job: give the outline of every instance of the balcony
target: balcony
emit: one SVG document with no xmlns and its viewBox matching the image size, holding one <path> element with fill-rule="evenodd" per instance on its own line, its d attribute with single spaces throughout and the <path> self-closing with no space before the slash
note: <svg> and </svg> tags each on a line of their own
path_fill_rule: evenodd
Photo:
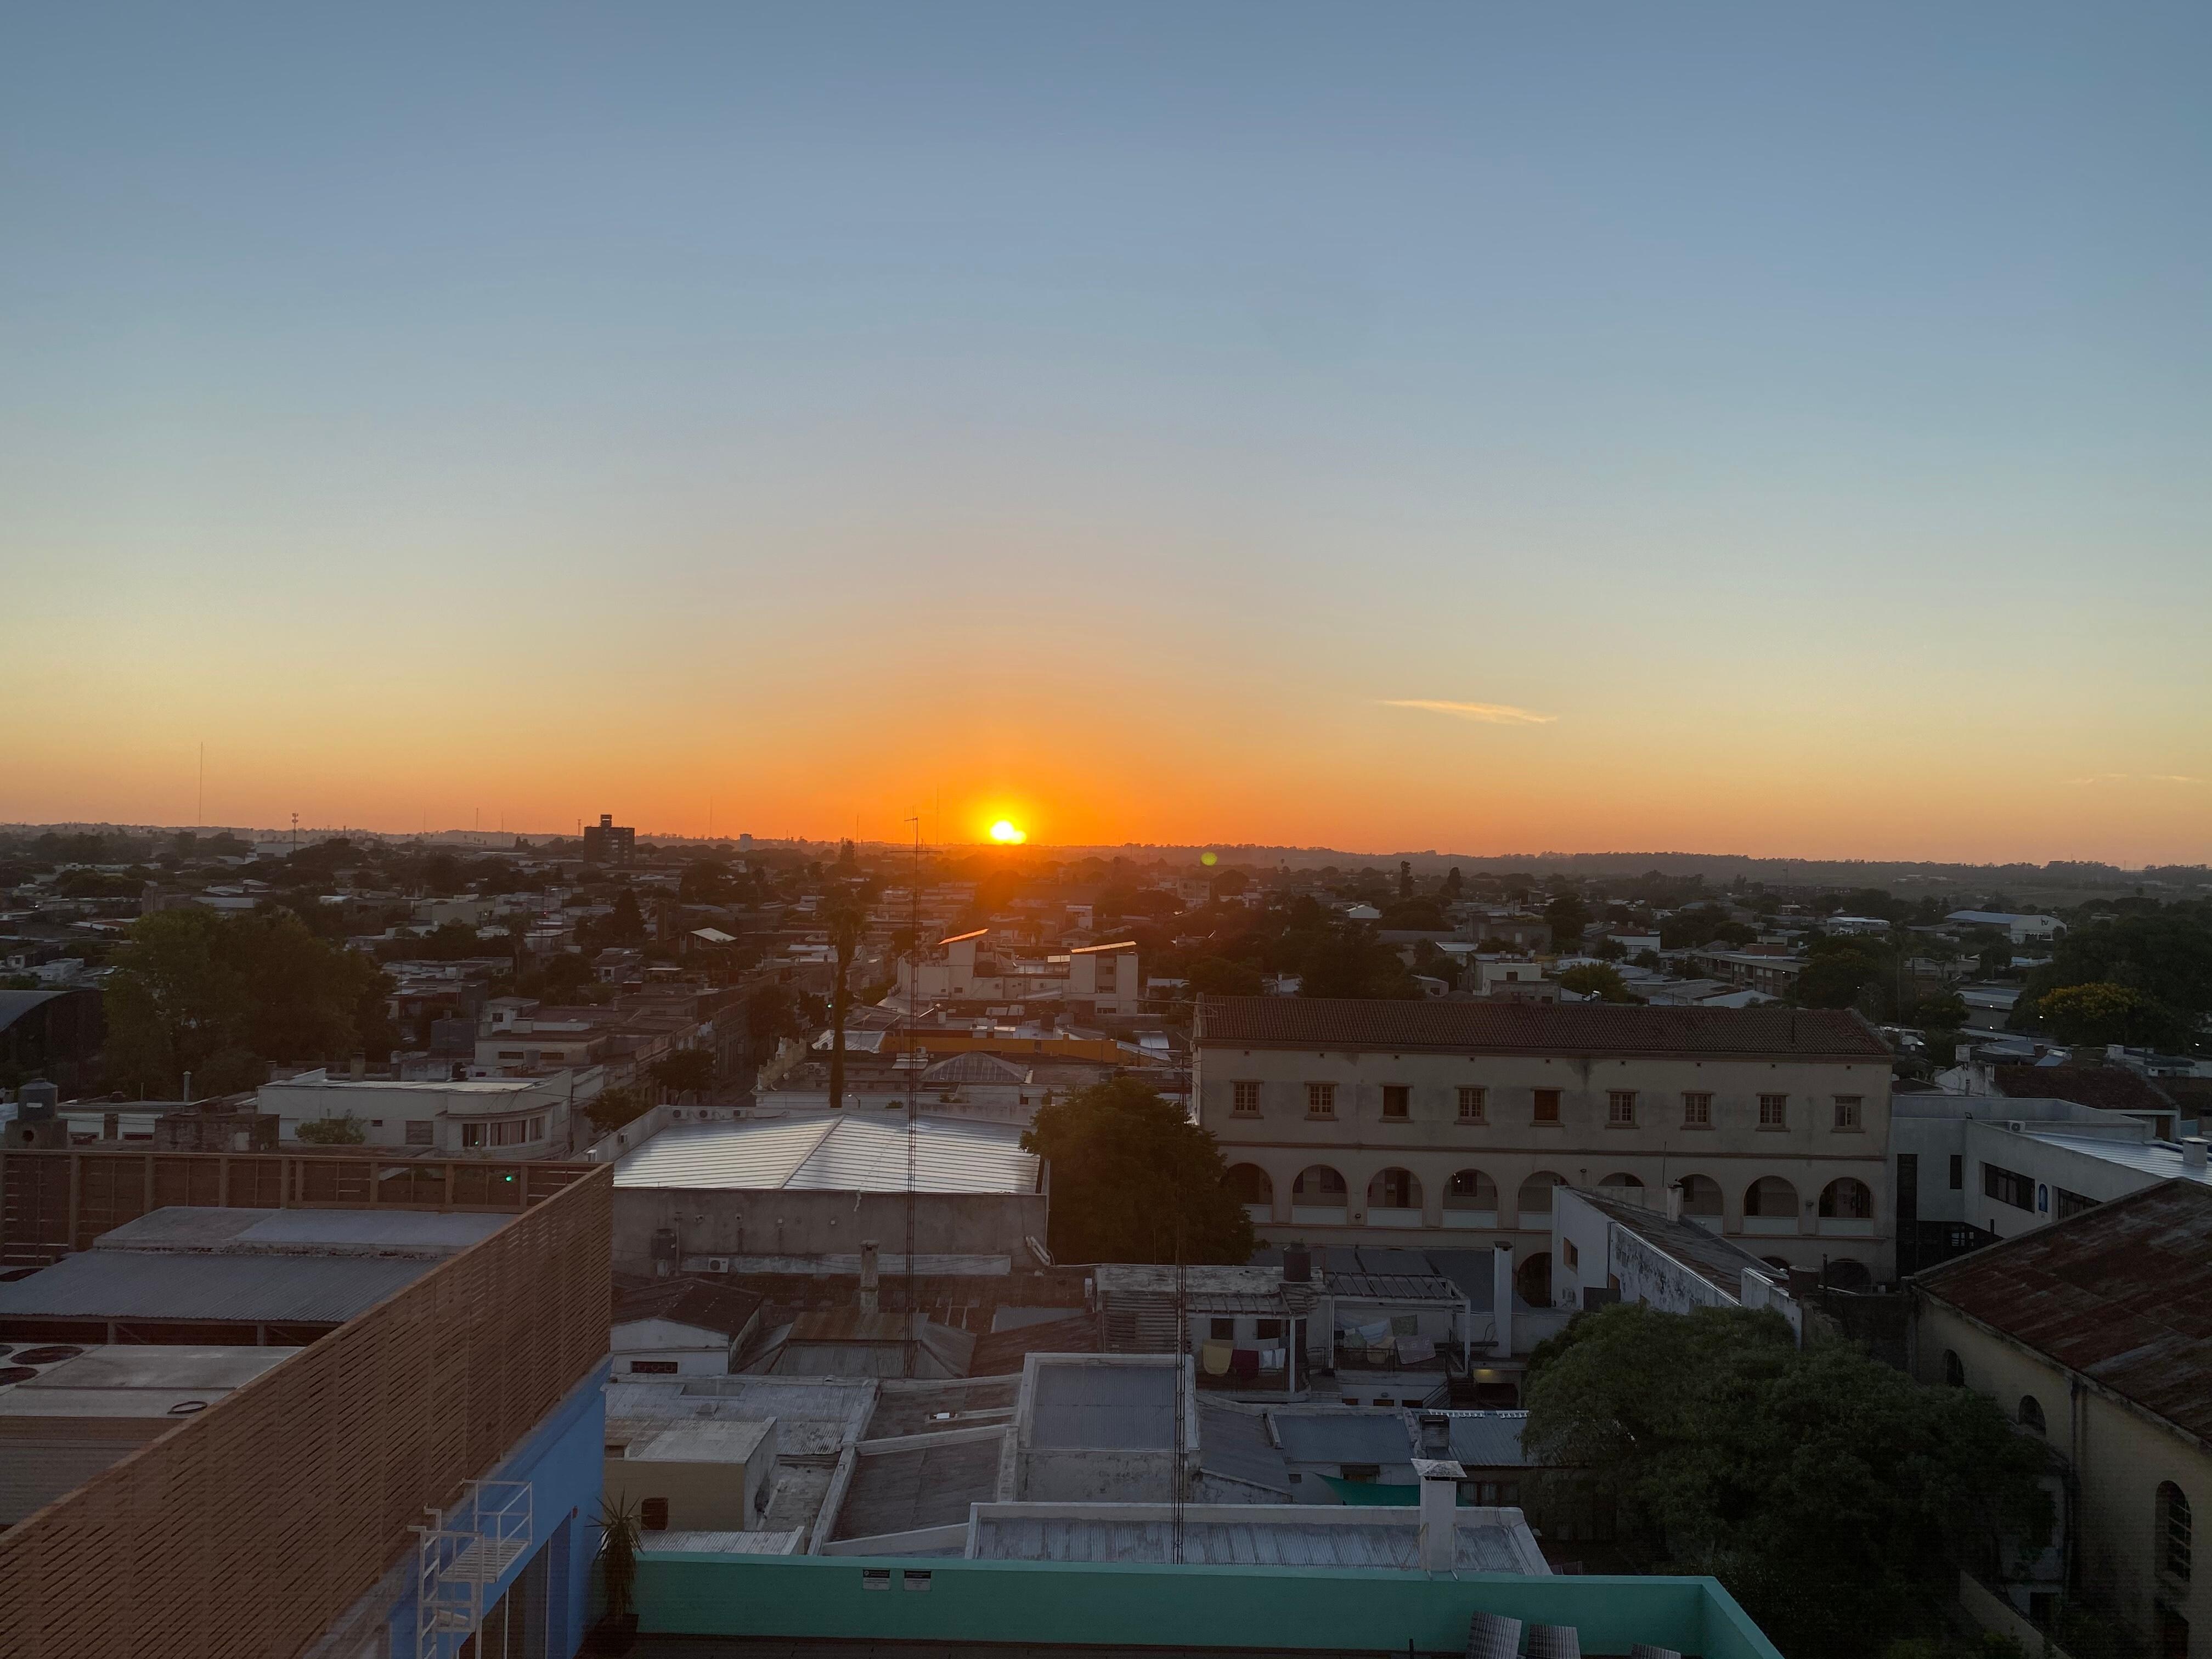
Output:
<svg viewBox="0 0 2212 1659">
<path fill-rule="evenodd" d="M 1796 1236 L 1800 1230 L 1797 1219 L 1794 1215 L 1776 1217 L 1747 1215 L 1743 1218 L 1741 1231 L 1746 1236 L 1760 1237 Z"/>
<path fill-rule="evenodd" d="M 1448 1200 L 1441 1214 L 1441 1224 L 1445 1229 L 1494 1230 L 1498 1226 L 1498 1212 L 1494 1209 L 1459 1209 L 1451 1207 Z"/>
<path fill-rule="evenodd" d="M 1365 1224 L 1373 1227 L 1419 1228 L 1424 1224 L 1424 1213 L 1421 1208 L 1370 1206 L 1366 1212 Z"/>
<path fill-rule="evenodd" d="M 1871 1218 L 1864 1218 L 1823 1216 L 1818 1220 L 1818 1234 L 1823 1237 L 1863 1238 L 1875 1237 L 1877 1224 Z"/>
<path fill-rule="evenodd" d="M 1292 1204 L 1290 1219 L 1294 1225 L 1341 1226 L 1348 1224 L 1348 1208 L 1343 1206 L 1317 1206 Z"/>
</svg>

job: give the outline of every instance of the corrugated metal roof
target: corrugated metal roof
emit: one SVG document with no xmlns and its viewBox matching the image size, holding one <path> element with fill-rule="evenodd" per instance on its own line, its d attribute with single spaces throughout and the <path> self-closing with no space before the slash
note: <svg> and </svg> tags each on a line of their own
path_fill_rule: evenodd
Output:
<svg viewBox="0 0 2212 1659">
<path fill-rule="evenodd" d="M 2181 1179 L 2212 1186 L 2212 1169 L 2190 1170 L 2179 1148 L 2166 1143 L 2124 1140 L 2113 1137 L 2073 1135 L 2058 1131 L 2031 1127 L 2025 1132 L 2029 1138 L 2061 1148 L 2141 1170 L 2160 1179 Z"/>
<path fill-rule="evenodd" d="M 1914 1282 L 1929 1298 L 1951 1306 L 2203 1439 L 2212 1440 L 2212 1188 L 2172 1180 L 2097 1206 L 2066 1219 L 1977 1251 L 1917 1276 Z"/>
<path fill-rule="evenodd" d="M 510 1215 L 389 1209 L 295 1209 L 167 1206 L 152 1212 L 99 1237 L 97 1247 L 186 1251 L 325 1254 L 387 1251 L 445 1255 L 466 1249 L 507 1224 Z"/>
<path fill-rule="evenodd" d="M 1280 1494 L 1286 1501 L 1291 1497 L 1285 1455 L 1269 1439 L 1265 1416 L 1257 1411 L 1241 1410 L 1224 1403 L 1202 1398 L 1200 1403 L 1201 1470 Z"/>
<path fill-rule="evenodd" d="M 1269 1414 L 1286 1459 L 1297 1463 L 1393 1464 L 1408 1462 L 1413 1455 L 1414 1441 L 1405 1418 L 1396 1411 L 1292 1413 L 1278 1410 Z"/>
<path fill-rule="evenodd" d="M 1207 997 L 1201 1001 L 1200 1042 L 1205 1045 L 1554 1054 L 1673 1054 L 1888 1061 L 1889 1052 L 1876 1031 L 1850 1011 L 1781 1008 L 1719 1009 L 1621 1005 L 1261 997 Z"/>
<path fill-rule="evenodd" d="M 1358 1510 L 1361 1516 L 1394 1517 L 1372 1522 L 1329 1518 L 1328 1506 L 1294 1505 L 1302 1514 L 1281 1515 L 1285 1506 L 1253 1505 L 1249 1518 L 1215 1520 L 1200 1510 L 1187 1510 L 1182 1528 L 1182 1559 L 1187 1564 L 1418 1569 L 1419 1527 L 1413 1510 Z M 1165 1562 L 1176 1527 L 1164 1505 L 1127 1505 L 1128 1518 L 1022 1513 L 1036 1506 L 986 1504 L 978 1507 L 974 1555 L 979 1559 L 1049 1561 Z M 1455 1569 L 1463 1571 L 1545 1574 L 1550 1571 L 1517 1510 L 1486 1511 L 1457 1510 Z"/>
<path fill-rule="evenodd" d="M 687 1126 L 665 1128 L 617 1162 L 614 1181 L 618 1188 L 773 1188 L 896 1193 L 907 1189 L 908 1133 L 904 1115 L 884 1113 Z M 1036 1191 L 1040 1160 L 1019 1148 L 1019 1127 L 922 1116 L 914 1133 L 915 1190 L 929 1193 L 1025 1193 Z"/>
<path fill-rule="evenodd" d="M 435 1267 L 437 1261 L 428 1257 L 186 1255 L 96 1249 L 72 1255 L 23 1280 L 0 1285 L 0 1316 L 82 1318 L 337 1323 L 350 1319 Z"/>
<path fill-rule="evenodd" d="M 1449 1415 L 1450 1457 L 1468 1468 L 1533 1467 L 1535 1462 L 1522 1450 L 1522 1436 L 1528 1415 L 1524 1412 L 1454 1413 Z"/>
<path fill-rule="evenodd" d="M 763 1530 L 749 1532 L 674 1530 L 642 1534 L 639 1547 L 641 1553 L 653 1556 L 677 1553 L 786 1555 L 799 1553 L 805 1533 L 797 1529 L 787 1531 Z"/>
</svg>

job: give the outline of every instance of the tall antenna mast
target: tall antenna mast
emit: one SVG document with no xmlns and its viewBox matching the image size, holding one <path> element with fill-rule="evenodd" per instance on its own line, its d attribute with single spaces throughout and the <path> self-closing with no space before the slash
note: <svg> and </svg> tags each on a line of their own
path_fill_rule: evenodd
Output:
<svg viewBox="0 0 2212 1659">
<path fill-rule="evenodd" d="M 904 1349 L 904 1375 L 910 1379 L 915 1376 L 916 1299 L 915 1288 L 916 1152 L 918 1128 L 918 1068 L 915 1045 L 919 975 L 919 894 L 921 819 L 918 809 L 913 819 L 914 837 L 909 890 L 910 913 L 908 954 L 906 1136 L 904 1278 L 907 1326 Z"/>
<path fill-rule="evenodd" d="M 1189 1340 L 1187 1276 L 1184 1261 L 1182 1217 L 1178 1215 L 1176 1229 L 1174 1299 L 1176 1336 L 1172 1352 L 1170 1376 L 1172 1425 L 1170 1562 L 1181 1565 L 1185 1560 L 1185 1466 L 1188 1440 L 1183 1386 L 1184 1352 Z"/>
</svg>

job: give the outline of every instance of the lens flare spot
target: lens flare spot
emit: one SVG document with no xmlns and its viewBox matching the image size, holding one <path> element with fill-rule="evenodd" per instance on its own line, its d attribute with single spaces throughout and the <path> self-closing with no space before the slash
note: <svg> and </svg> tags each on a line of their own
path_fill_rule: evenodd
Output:
<svg viewBox="0 0 2212 1659">
<path fill-rule="evenodd" d="M 1019 845 L 1026 841 L 1026 833 L 1009 820 L 1002 819 L 992 824 L 988 832 L 992 841 L 1005 845 Z"/>
</svg>

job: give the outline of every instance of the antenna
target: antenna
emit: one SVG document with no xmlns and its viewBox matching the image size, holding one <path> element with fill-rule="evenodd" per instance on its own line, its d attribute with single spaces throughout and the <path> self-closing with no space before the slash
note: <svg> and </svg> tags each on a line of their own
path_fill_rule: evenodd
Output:
<svg viewBox="0 0 2212 1659">
<path fill-rule="evenodd" d="M 1171 1356 L 1170 1385 L 1172 1424 L 1170 1562 L 1180 1566 L 1185 1561 L 1185 1465 L 1188 1439 L 1183 1385 L 1184 1352 L 1189 1340 L 1187 1276 L 1184 1261 L 1182 1218 L 1177 1214 L 1175 1251 L 1175 1315 L 1176 1335 Z"/>
<path fill-rule="evenodd" d="M 198 793 L 196 828 L 205 828 L 204 791 L 204 775 L 205 745 L 204 741 L 198 744 Z"/>
<path fill-rule="evenodd" d="M 915 1007 L 919 975 L 919 881 L 921 823 L 918 811 L 911 821 L 915 826 L 909 892 L 910 935 L 908 950 L 906 1137 L 904 1274 L 908 1325 L 904 1354 L 905 1376 L 915 1376 L 915 1236 L 916 1139 L 918 1133 L 918 1068 L 913 1046 L 916 1025 Z"/>
</svg>

